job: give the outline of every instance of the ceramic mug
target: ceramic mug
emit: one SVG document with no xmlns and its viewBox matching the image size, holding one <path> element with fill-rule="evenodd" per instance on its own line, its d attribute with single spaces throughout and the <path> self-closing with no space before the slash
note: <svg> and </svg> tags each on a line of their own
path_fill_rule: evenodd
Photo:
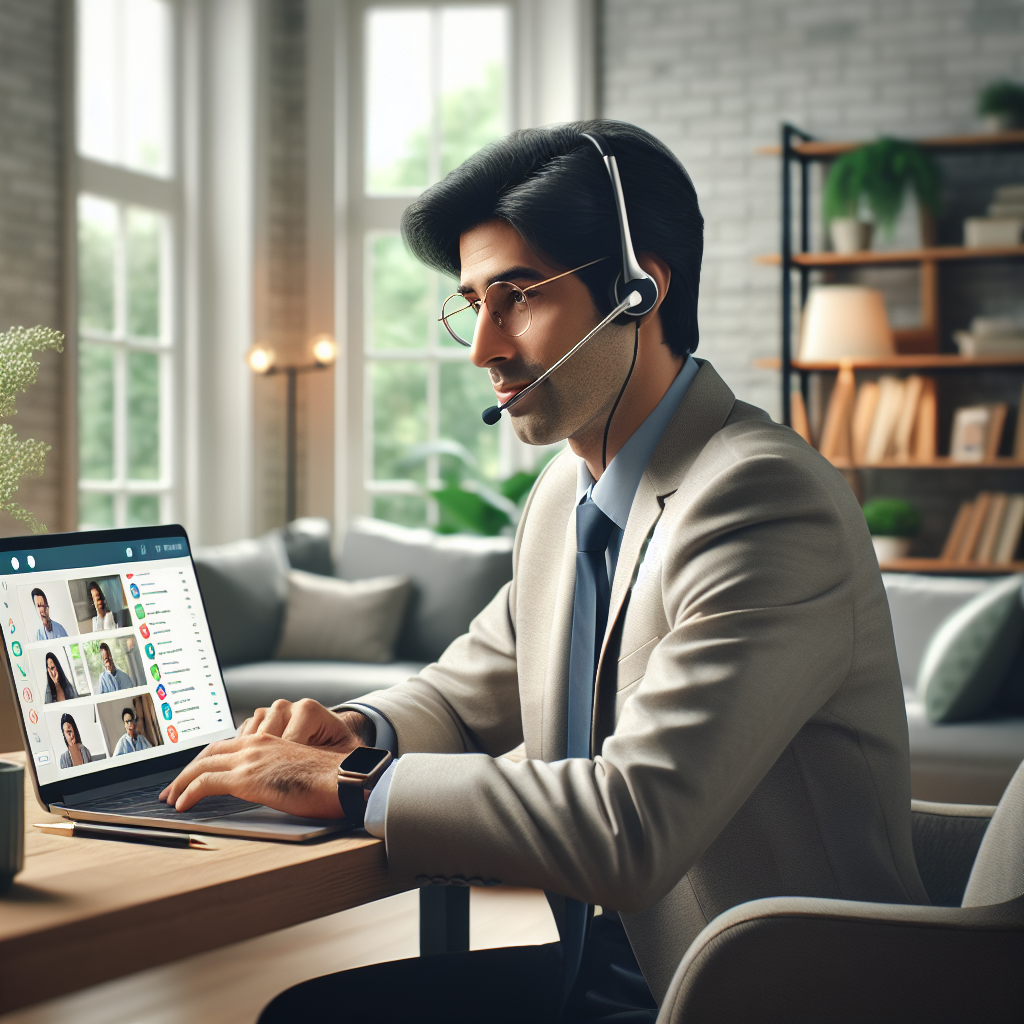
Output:
<svg viewBox="0 0 1024 1024">
<path fill-rule="evenodd" d="M 0 760 L 0 892 L 6 891 L 11 885 L 16 874 L 22 870 L 24 857 L 24 766 Z"/>
</svg>

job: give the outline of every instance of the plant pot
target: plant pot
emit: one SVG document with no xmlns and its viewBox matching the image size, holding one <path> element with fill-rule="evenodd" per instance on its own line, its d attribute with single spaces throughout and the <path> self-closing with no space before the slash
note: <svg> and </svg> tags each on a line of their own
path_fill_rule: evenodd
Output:
<svg viewBox="0 0 1024 1024">
<path fill-rule="evenodd" d="M 877 559 L 881 563 L 892 561 L 906 557 L 910 550 L 912 542 L 911 538 L 892 536 L 871 536 Z"/>
<path fill-rule="evenodd" d="M 873 224 L 863 222 L 856 218 L 835 218 L 830 222 L 829 231 L 833 250 L 837 253 L 846 255 L 870 249 L 873 228 Z"/>
</svg>

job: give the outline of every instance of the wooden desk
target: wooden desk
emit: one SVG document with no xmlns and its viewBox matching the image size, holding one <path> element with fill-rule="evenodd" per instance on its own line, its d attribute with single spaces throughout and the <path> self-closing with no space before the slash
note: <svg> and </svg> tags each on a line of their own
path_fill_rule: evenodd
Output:
<svg viewBox="0 0 1024 1024">
<path fill-rule="evenodd" d="M 104 981 L 370 902 L 397 892 L 387 873 L 383 842 L 369 837 L 333 837 L 302 844 L 251 841 L 214 836 L 205 837 L 209 850 L 185 850 L 40 835 L 31 824 L 56 819 L 41 809 L 26 771 L 26 866 L 8 892 L 0 896 L 0 1014 Z M 24 762 L 24 753 L 0 755 L 0 759 Z"/>
</svg>

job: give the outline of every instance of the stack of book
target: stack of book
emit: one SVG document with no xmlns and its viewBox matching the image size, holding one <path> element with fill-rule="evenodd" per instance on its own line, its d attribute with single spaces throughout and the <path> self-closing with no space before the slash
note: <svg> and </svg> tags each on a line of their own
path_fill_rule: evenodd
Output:
<svg viewBox="0 0 1024 1024">
<path fill-rule="evenodd" d="M 866 381 L 857 386 L 852 369 L 844 368 L 839 371 L 823 424 L 819 451 L 837 465 L 869 465 L 891 462 L 907 464 L 934 462 L 936 457 L 937 433 L 937 401 L 935 379 L 914 374 L 903 378 L 884 374 L 876 381 Z"/>
<path fill-rule="evenodd" d="M 972 501 L 965 501 L 960 506 L 942 551 L 941 559 L 955 564 L 1010 565 L 1020 545 L 1024 524 L 1024 494 L 1009 494 L 1001 492 L 982 492 Z"/>
<path fill-rule="evenodd" d="M 974 317 L 968 331 L 954 331 L 954 340 L 961 356 L 969 358 L 984 356 L 1024 356 L 1024 321 L 1006 317 Z"/>
</svg>

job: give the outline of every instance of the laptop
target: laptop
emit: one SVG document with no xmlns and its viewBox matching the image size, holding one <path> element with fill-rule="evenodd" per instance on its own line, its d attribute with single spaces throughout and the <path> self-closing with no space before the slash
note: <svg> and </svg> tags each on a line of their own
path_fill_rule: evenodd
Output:
<svg viewBox="0 0 1024 1024">
<path fill-rule="evenodd" d="M 0 595 L 5 656 L 37 797 L 50 812 L 75 821 L 110 822 L 250 838 L 301 841 L 346 829 L 346 822 L 300 818 L 229 796 L 206 797 L 184 814 L 157 800 L 158 794 L 208 743 L 235 735 L 228 696 L 211 635 L 185 530 L 178 525 L 0 539 Z"/>
</svg>

